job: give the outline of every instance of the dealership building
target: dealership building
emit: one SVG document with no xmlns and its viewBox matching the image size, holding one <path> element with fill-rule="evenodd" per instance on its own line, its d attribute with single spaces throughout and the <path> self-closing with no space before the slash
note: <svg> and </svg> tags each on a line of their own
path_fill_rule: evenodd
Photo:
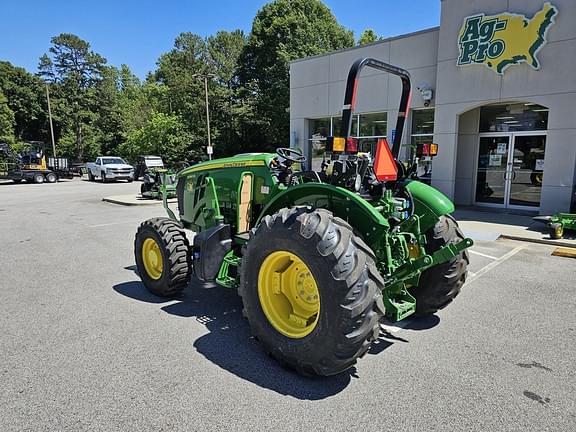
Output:
<svg viewBox="0 0 576 432">
<path fill-rule="evenodd" d="M 371 57 L 406 69 L 412 77 L 412 95 L 409 113 L 402 139 L 402 155 L 407 158 L 419 143 L 438 143 L 440 152 L 434 159 L 419 161 L 419 175 L 453 199 L 457 205 L 532 212 L 547 214 L 568 210 L 575 205 L 576 149 L 576 2 L 572 0 L 441 0 L 441 26 L 383 40 L 370 44 L 294 61 L 290 65 L 290 116 L 291 146 L 304 149 L 313 168 L 319 166 L 322 145 L 327 136 L 339 134 L 347 72 L 356 58 Z M 392 142 L 401 90 L 400 78 L 364 67 L 359 83 L 352 132 L 364 151 L 373 151 L 378 138 L 385 137 Z"/>
</svg>

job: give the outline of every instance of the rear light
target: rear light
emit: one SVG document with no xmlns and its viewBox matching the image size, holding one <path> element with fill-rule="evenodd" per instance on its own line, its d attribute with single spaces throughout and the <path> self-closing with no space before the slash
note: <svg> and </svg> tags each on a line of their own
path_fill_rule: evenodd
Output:
<svg viewBox="0 0 576 432">
<path fill-rule="evenodd" d="M 374 170 L 376 177 L 379 181 L 395 181 L 397 178 L 397 167 L 396 162 L 392 154 L 386 138 L 378 139 L 374 165 Z"/>
<path fill-rule="evenodd" d="M 358 141 L 357 139 L 352 137 L 348 137 L 346 141 L 346 145 L 345 147 L 346 153 L 351 154 L 356 154 L 358 151 Z"/>
<path fill-rule="evenodd" d="M 341 153 L 345 151 L 346 143 L 345 139 L 340 137 L 333 137 L 331 136 L 326 138 L 326 152 L 339 153 Z"/>
<path fill-rule="evenodd" d="M 418 157 L 429 156 L 436 156 L 438 153 L 438 145 L 434 143 L 422 143 L 424 144 L 419 144 L 416 149 L 416 154 Z"/>
</svg>

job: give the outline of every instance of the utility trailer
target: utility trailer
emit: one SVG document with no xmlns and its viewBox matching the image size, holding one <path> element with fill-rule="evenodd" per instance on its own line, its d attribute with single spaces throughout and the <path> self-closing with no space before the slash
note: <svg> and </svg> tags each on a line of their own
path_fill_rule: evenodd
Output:
<svg viewBox="0 0 576 432">
<path fill-rule="evenodd" d="M 9 145 L 5 143 L 0 143 L 0 179 L 7 179 L 17 183 L 24 181 L 36 183 L 54 183 L 63 178 L 73 178 L 72 173 L 68 167 L 68 160 L 65 158 L 49 158 L 47 163 L 46 157 L 42 148 L 30 148 L 18 154 L 12 151 Z"/>
</svg>

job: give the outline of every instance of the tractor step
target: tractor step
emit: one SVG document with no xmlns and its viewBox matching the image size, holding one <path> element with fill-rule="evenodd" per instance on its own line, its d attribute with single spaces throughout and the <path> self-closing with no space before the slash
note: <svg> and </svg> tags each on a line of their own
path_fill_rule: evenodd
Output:
<svg viewBox="0 0 576 432">
<path fill-rule="evenodd" d="M 250 236 L 250 232 L 248 231 L 245 232 L 237 233 L 234 237 L 236 243 L 241 245 L 247 243 L 249 240 Z"/>
<path fill-rule="evenodd" d="M 224 287 L 229 288 L 234 288 L 238 286 L 238 275 L 239 277 L 238 269 L 241 262 L 241 258 L 236 256 L 231 249 L 224 258 L 216 279 L 216 283 Z"/>
<path fill-rule="evenodd" d="M 387 318 L 392 321 L 400 321 L 415 313 L 416 309 L 416 299 L 404 289 L 403 287 L 399 292 L 390 292 L 388 293 L 384 292 L 384 301 Z"/>
</svg>

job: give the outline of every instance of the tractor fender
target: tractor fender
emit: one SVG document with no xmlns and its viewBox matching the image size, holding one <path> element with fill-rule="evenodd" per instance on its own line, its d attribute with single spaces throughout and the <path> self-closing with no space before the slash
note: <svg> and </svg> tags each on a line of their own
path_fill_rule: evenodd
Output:
<svg viewBox="0 0 576 432">
<path fill-rule="evenodd" d="M 308 205 L 314 208 L 323 208 L 329 210 L 336 216 L 349 223 L 362 237 L 366 243 L 371 246 L 376 244 L 390 228 L 388 220 L 368 202 L 356 194 L 346 189 L 328 184 L 320 183 L 305 183 L 290 187 L 274 196 L 266 205 L 262 211 L 256 223 L 259 224 L 263 217 L 274 214 L 282 208 L 296 206 Z"/>
<path fill-rule="evenodd" d="M 414 207 L 414 212 L 420 219 L 420 228 L 423 233 L 432 228 L 437 223 L 441 216 L 451 213 L 455 210 L 454 204 L 446 195 L 434 188 L 426 184 L 419 181 L 406 181 L 405 186 L 412 196 Z"/>
</svg>

